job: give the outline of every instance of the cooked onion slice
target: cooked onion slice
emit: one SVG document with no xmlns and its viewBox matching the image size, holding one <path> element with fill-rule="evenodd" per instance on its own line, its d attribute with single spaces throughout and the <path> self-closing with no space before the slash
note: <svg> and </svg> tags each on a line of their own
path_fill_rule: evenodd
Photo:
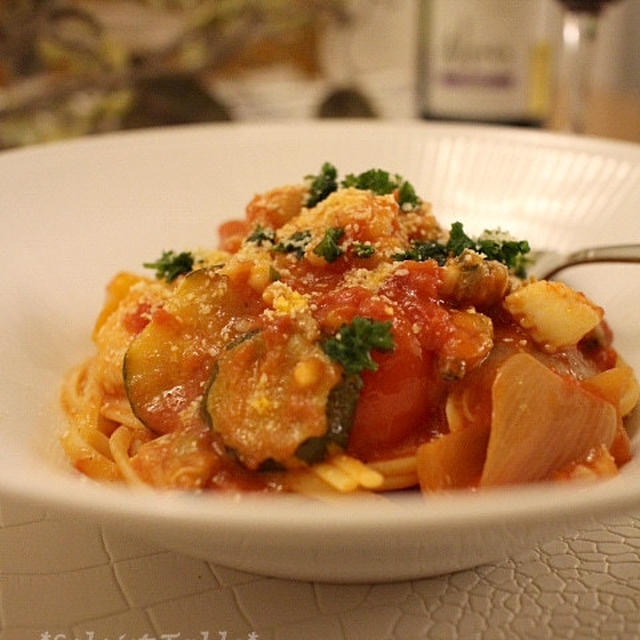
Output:
<svg viewBox="0 0 640 640">
<path fill-rule="evenodd" d="M 421 490 L 425 493 L 442 490 L 475 486 L 482 472 L 489 434 L 486 428 L 470 427 L 457 431 L 448 433 L 439 438 L 430 441 L 420 446 L 416 452 L 417 471 Z"/>
<path fill-rule="evenodd" d="M 492 392 L 492 423 L 487 455 L 481 478 L 481 486 L 521 483 L 546 479 L 554 472 L 563 468 L 572 462 L 584 459 L 595 446 L 603 445 L 610 448 L 616 434 L 618 417 L 614 406 L 571 380 L 558 375 L 527 353 L 519 353 L 506 360 L 497 373 Z"/>
</svg>

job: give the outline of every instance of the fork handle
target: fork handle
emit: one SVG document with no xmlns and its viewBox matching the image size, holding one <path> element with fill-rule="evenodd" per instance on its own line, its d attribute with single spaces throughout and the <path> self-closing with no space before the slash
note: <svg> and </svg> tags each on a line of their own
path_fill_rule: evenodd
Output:
<svg viewBox="0 0 640 640">
<path fill-rule="evenodd" d="M 615 245 L 590 248 L 579 250 L 569 254 L 564 262 L 552 271 L 548 272 L 545 277 L 549 277 L 568 267 L 582 264 L 602 262 L 635 263 L 640 263 L 640 244 L 631 244 L 627 245 Z"/>
<path fill-rule="evenodd" d="M 640 244 L 630 244 L 628 245 L 620 245 L 604 246 L 584 249 L 571 253 L 568 257 L 567 264 L 577 264 L 593 262 L 640 262 Z"/>
</svg>

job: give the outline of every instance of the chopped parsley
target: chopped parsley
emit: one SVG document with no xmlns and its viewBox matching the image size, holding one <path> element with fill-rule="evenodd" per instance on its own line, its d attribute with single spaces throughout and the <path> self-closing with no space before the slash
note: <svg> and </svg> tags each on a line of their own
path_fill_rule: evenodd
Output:
<svg viewBox="0 0 640 640">
<path fill-rule="evenodd" d="M 421 201 L 417 195 L 413 186 L 398 175 L 392 176 L 386 171 L 379 169 L 371 169 L 358 175 L 353 174 L 349 174 L 342 180 L 342 187 L 352 187 L 364 190 L 369 190 L 378 195 L 384 195 L 392 193 L 397 190 L 398 198 L 398 203 L 403 210 L 410 210 L 419 206 Z"/>
<path fill-rule="evenodd" d="M 486 230 L 474 240 L 464 232 L 463 225 L 459 222 L 454 222 L 451 226 L 449 239 L 446 244 L 414 241 L 408 250 L 392 255 L 395 261 L 408 260 L 422 261 L 433 258 L 442 267 L 448 257 L 461 255 L 467 248 L 483 255 L 488 259 L 500 262 L 522 278 L 525 274 L 526 255 L 531 250 L 528 241 L 518 241 L 508 234 L 499 230 Z"/>
<path fill-rule="evenodd" d="M 180 275 L 189 272 L 193 269 L 194 261 L 193 253 L 187 252 L 176 253 L 170 249 L 169 251 L 163 251 L 161 257 L 154 262 L 149 262 L 143 263 L 143 267 L 156 270 L 155 275 L 157 279 L 163 279 L 168 282 L 171 282 Z"/>
<path fill-rule="evenodd" d="M 380 169 L 370 169 L 360 174 L 349 174 L 341 181 L 340 186 L 347 188 L 352 187 L 363 190 L 369 190 L 378 195 L 385 195 L 396 192 L 399 205 L 403 211 L 409 211 L 420 206 L 421 202 L 412 185 L 397 174 L 392 175 L 387 171 Z M 309 185 L 309 192 L 304 206 L 312 208 L 338 189 L 337 170 L 333 164 L 325 162 L 317 175 L 306 175 L 305 179 Z"/>
<path fill-rule="evenodd" d="M 273 229 L 257 224 L 252 233 L 247 237 L 247 241 L 253 242 L 259 246 L 262 246 L 263 242 L 275 243 L 275 232 Z"/>
<path fill-rule="evenodd" d="M 422 262 L 428 259 L 433 259 L 441 266 L 443 266 L 448 256 L 448 252 L 445 246 L 436 242 L 430 242 L 414 241 L 408 250 L 393 255 L 392 258 L 396 261 L 410 260 Z"/>
<path fill-rule="evenodd" d="M 417 195 L 413 186 L 409 182 L 402 180 L 398 188 L 398 202 L 402 210 L 411 210 L 419 207 L 421 203 L 420 199 Z"/>
<path fill-rule="evenodd" d="M 308 230 L 302 230 L 294 233 L 285 240 L 277 243 L 273 248 L 274 251 L 282 253 L 294 253 L 299 259 L 303 258 L 306 247 L 310 241 L 311 237 L 311 232 Z"/>
<path fill-rule="evenodd" d="M 349 174 L 342 180 L 342 187 L 352 187 L 364 190 L 369 190 L 379 195 L 385 195 L 393 192 L 398 186 L 397 181 L 392 179 L 389 172 L 379 169 L 371 169 L 358 175 L 353 174 Z"/>
<path fill-rule="evenodd" d="M 337 170 L 332 164 L 325 162 L 322 166 L 319 175 L 308 175 L 304 177 L 310 183 L 309 190 L 309 194 L 304 206 L 311 208 L 329 196 L 332 192 L 336 191 L 338 187 L 337 178 Z"/>
<path fill-rule="evenodd" d="M 521 276 L 525 275 L 527 261 L 526 255 L 530 252 L 530 245 L 526 240 L 522 241 L 517 241 L 508 234 L 499 230 L 486 230 L 477 238 L 477 250 L 487 256 L 488 259 L 497 260 L 501 262 L 514 271 L 517 275 Z"/>
<path fill-rule="evenodd" d="M 314 254 L 324 258 L 329 263 L 334 262 L 338 257 L 344 253 L 340 247 L 339 242 L 343 237 L 345 232 L 343 228 L 330 227 L 326 230 L 323 238 L 317 246 L 313 250 Z"/>
<path fill-rule="evenodd" d="M 458 222 L 454 222 L 451 226 L 449 239 L 446 245 L 446 249 L 449 254 L 456 256 L 462 254 L 465 249 L 469 249 L 476 250 L 476 244 L 464 231 L 462 223 Z"/>
<path fill-rule="evenodd" d="M 375 247 L 371 244 L 356 242 L 352 243 L 352 250 L 354 255 L 359 258 L 368 258 L 375 254 Z"/>
<path fill-rule="evenodd" d="M 322 344 L 323 351 L 334 361 L 341 365 L 348 376 L 360 374 L 364 370 L 376 371 L 378 366 L 371 356 L 371 350 L 384 351 L 391 351 L 395 347 L 391 330 L 391 322 L 381 322 L 362 317 L 356 315 L 350 324 L 343 324 L 334 336 L 325 340 Z"/>
</svg>

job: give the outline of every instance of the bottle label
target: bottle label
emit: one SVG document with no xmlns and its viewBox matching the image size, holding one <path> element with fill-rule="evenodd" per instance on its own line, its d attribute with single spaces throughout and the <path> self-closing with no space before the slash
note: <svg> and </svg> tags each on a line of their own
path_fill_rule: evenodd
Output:
<svg viewBox="0 0 640 640">
<path fill-rule="evenodd" d="M 423 63 L 423 112 L 444 117 L 501 121 L 530 120 L 543 117 L 547 109 L 546 89 L 549 75 L 549 62 L 548 47 L 537 31 L 540 3 L 536 0 L 430 0 L 424 37 Z"/>
</svg>

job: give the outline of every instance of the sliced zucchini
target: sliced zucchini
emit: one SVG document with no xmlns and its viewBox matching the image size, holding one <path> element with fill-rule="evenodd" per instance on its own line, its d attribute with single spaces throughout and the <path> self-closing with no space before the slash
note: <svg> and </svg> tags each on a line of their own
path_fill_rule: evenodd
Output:
<svg viewBox="0 0 640 640">
<path fill-rule="evenodd" d="M 157 311 L 148 325 L 131 343 L 124 359 L 123 374 L 126 392 L 135 415 L 150 429 L 159 433 L 168 433 L 200 419 L 200 404 L 216 358 L 228 342 L 258 326 L 258 317 L 264 306 L 260 298 L 247 285 L 235 283 L 214 269 L 202 269 L 189 274 L 163 308 Z"/>
<path fill-rule="evenodd" d="M 328 447 L 332 444 L 336 445 L 342 449 L 346 449 L 362 384 L 361 378 L 355 375 L 343 377 L 337 385 L 332 388 L 327 399 L 326 409 L 327 429 L 323 436 L 309 438 L 300 444 L 295 453 L 296 457 L 309 464 L 313 464 L 322 460 L 326 457 Z"/>
<path fill-rule="evenodd" d="M 340 368 L 328 358 L 317 342 L 311 341 L 294 328 L 289 330 L 267 326 L 264 330 L 237 341 L 217 359 L 211 382 L 205 398 L 204 407 L 214 429 L 247 469 L 259 469 L 264 463 L 290 466 L 300 445 L 311 438 L 325 437 L 329 426 L 327 410 L 332 391 L 341 378 Z"/>
</svg>

